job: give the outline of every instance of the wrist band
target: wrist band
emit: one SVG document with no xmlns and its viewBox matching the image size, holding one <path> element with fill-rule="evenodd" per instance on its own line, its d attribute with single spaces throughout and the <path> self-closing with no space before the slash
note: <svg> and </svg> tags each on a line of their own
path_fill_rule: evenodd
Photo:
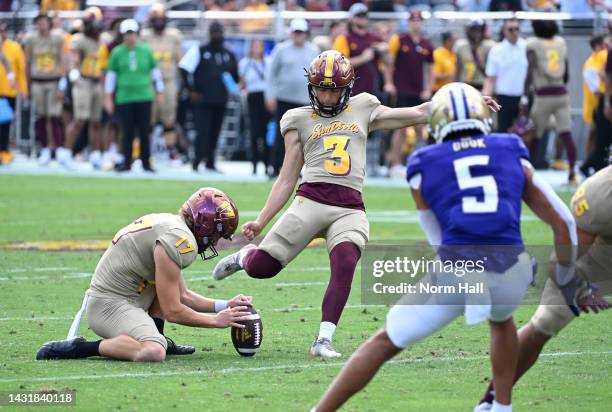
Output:
<svg viewBox="0 0 612 412">
<path fill-rule="evenodd" d="M 217 313 L 227 308 L 228 302 L 223 300 L 216 300 L 214 305 L 214 309 L 216 313 Z"/>
</svg>

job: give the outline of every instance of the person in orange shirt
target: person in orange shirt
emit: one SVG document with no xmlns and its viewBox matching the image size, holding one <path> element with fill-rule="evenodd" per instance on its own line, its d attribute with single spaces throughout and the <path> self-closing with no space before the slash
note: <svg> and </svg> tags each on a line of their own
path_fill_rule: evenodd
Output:
<svg viewBox="0 0 612 412">
<path fill-rule="evenodd" d="M 251 32 L 254 31 L 261 31 L 269 27 L 272 21 L 268 18 L 254 18 L 252 19 L 244 20 L 241 25 L 242 30 Z M 248 0 L 247 5 L 242 11 L 249 12 L 269 12 L 270 10 L 269 6 L 261 0 Z"/>
<path fill-rule="evenodd" d="M 80 10 L 80 0 L 42 0 L 40 3 L 40 9 L 41 13 L 45 13 L 49 11 L 65 11 Z"/>
<path fill-rule="evenodd" d="M 12 40 L 8 39 L 7 23 L 3 22 L 0 25 L 0 98 L 6 98 L 12 109 L 15 110 L 15 103 L 17 95 L 21 99 L 26 99 L 28 94 L 25 67 L 25 56 L 23 50 L 19 44 Z M 0 124 L 0 162 L 6 164 L 13 161 L 13 157 L 9 150 L 9 134 L 11 122 Z"/>
<path fill-rule="evenodd" d="M 433 89 L 434 93 L 446 84 L 453 82 L 456 76 L 457 68 L 457 57 L 453 51 L 457 38 L 457 36 L 452 32 L 444 32 L 442 35 L 442 46 L 435 49 L 433 55 L 434 64 L 433 69 L 434 82 Z"/>
</svg>

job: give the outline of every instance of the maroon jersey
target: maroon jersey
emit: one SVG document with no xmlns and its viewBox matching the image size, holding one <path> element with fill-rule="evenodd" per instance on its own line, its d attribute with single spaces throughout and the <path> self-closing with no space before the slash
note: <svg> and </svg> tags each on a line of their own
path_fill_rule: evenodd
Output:
<svg viewBox="0 0 612 412">
<path fill-rule="evenodd" d="M 395 59 L 394 83 L 400 95 L 411 96 L 419 96 L 423 90 L 424 75 L 423 74 L 423 67 L 425 63 L 433 64 L 433 47 L 430 41 L 426 39 L 421 39 L 415 43 L 412 37 L 408 34 L 393 35 L 389 43 L 391 56 Z"/>
</svg>

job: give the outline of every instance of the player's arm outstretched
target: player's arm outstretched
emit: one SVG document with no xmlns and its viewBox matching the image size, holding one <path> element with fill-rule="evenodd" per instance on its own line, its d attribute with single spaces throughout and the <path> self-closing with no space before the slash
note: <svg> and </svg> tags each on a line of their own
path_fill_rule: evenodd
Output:
<svg viewBox="0 0 612 412">
<path fill-rule="evenodd" d="M 420 105 L 412 107 L 406 107 L 392 108 L 382 105 L 373 110 L 370 117 L 370 127 L 369 131 L 384 130 L 391 130 L 400 129 L 417 125 L 428 123 L 431 102 L 425 102 Z M 497 112 L 502 108 L 494 99 L 488 96 L 483 96 L 488 107 L 494 112 Z"/>
<path fill-rule="evenodd" d="M 260 234 L 265 227 L 270 221 L 285 205 L 292 195 L 299 177 L 304 161 L 303 149 L 296 130 L 289 130 L 284 134 L 285 148 L 285 155 L 279 175 L 272 188 L 264 206 L 256 220 L 245 223 L 242 227 L 244 236 L 249 240 L 251 240 Z"/>
<path fill-rule="evenodd" d="M 230 327 L 245 327 L 237 322 L 248 320 L 249 313 L 246 306 L 237 306 L 225 309 L 213 316 L 200 313 L 181 301 L 181 271 L 179 267 L 168 255 L 163 246 L 158 244 L 155 248 L 154 253 L 155 266 L 156 270 L 155 277 L 155 285 L 157 296 L 164 319 L 170 322 L 188 326 L 199 327 L 221 328 Z M 209 309 L 207 301 L 199 301 L 197 305 Z M 192 300 L 195 297 L 191 295 Z M 214 310 L 214 302 L 212 306 Z"/>
<path fill-rule="evenodd" d="M 219 312 L 227 308 L 232 308 L 238 306 L 248 306 L 252 305 L 253 300 L 252 296 L 247 296 L 240 294 L 227 301 L 223 300 L 218 300 L 205 297 L 188 288 L 182 275 L 179 280 L 180 298 L 181 303 L 198 312 L 209 313 Z"/>
</svg>

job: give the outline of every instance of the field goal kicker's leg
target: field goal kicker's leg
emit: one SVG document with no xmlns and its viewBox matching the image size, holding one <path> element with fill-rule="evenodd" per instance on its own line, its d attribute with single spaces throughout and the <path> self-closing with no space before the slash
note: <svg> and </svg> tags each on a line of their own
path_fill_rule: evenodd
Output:
<svg viewBox="0 0 612 412">
<path fill-rule="evenodd" d="M 74 318 L 70 328 L 67 335 L 67 340 L 73 339 L 77 336 L 81 321 L 82 318 L 87 306 L 89 295 L 85 293 L 81 306 L 79 310 L 76 314 Z"/>
</svg>

